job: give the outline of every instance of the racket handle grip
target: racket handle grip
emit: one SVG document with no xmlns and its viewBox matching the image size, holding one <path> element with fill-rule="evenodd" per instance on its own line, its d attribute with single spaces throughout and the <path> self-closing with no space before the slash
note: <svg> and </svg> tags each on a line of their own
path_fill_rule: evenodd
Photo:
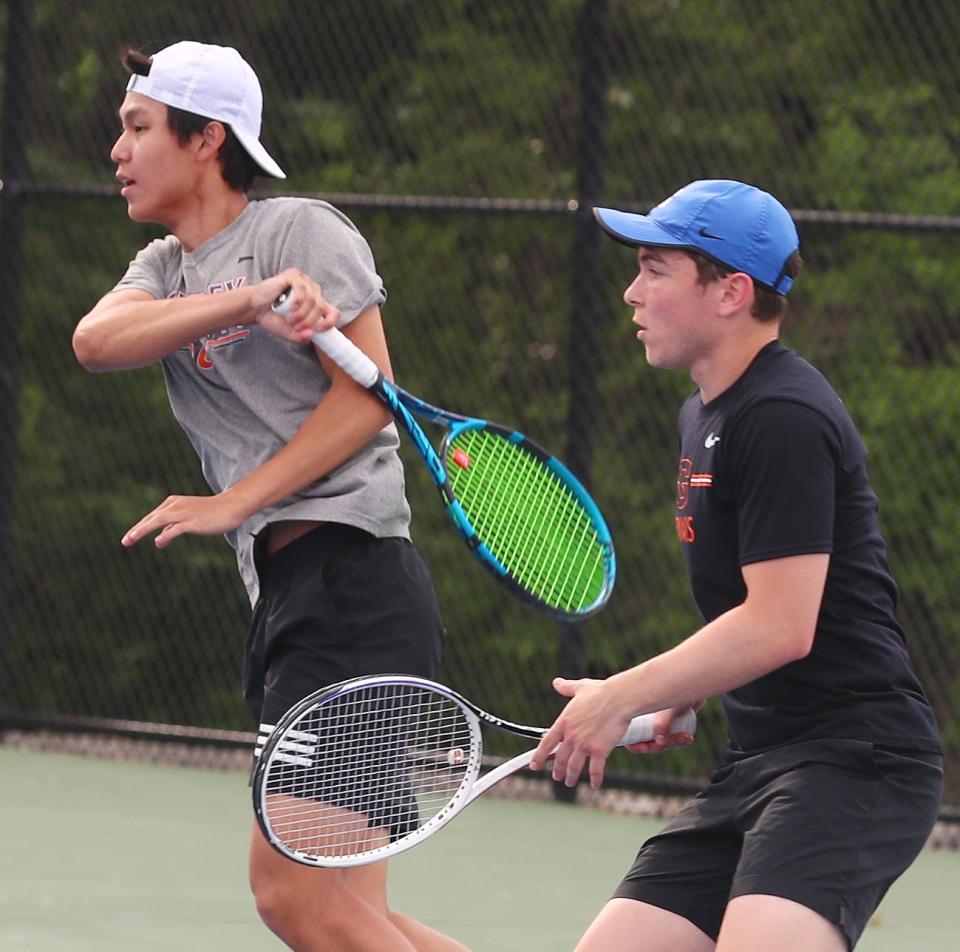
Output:
<svg viewBox="0 0 960 952">
<path fill-rule="evenodd" d="M 626 732 L 619 742 L 619 747 L 653 740 L 654 734 L 653 726 L 654 714 L 650 713 L 635 717 L 629 724 Z M 671 733 L 685 732 L 691 734 L 695 733 L 697 720 L 695 712 L 691 709 L 687 709 L 683 714 L 673 720 L 671 726 Z"/>
<path fill-rule="evenodd" d="M 312 335 L 312 342 L 359 384 L 368 389 L 372 388 L 380 375 L 380 371 L 376 364 L 351 341 L 336 328 L 318 331 Z M 289 313 L 290 303 L 289 292 L 284 292 L 274 301 L 272 308 L 278 315 L 285 316 Z"/>
</svg>

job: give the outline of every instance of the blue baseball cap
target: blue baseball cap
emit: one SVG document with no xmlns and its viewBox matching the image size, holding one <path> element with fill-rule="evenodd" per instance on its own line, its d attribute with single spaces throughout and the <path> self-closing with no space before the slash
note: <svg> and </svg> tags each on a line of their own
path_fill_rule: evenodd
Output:
<svg viewBox="0 0 960 952">
<path fill-rule="evenodd" d="M 795 225 L 787 209 L 769 193 L 747 184 L 730 180 L 699 180 L 685 186 L 644 215 L 597 207 L 592 210 L 601 228 L 619 242 L 634 247 L 643 246 L 685 249 L 699 252 L 722 266 L 747 274 L 763 287 L 782 295 L 787 295 L 794 281 L 785 272 L 788 261 L 799 248 L 799 239 Z"/>
</svg>

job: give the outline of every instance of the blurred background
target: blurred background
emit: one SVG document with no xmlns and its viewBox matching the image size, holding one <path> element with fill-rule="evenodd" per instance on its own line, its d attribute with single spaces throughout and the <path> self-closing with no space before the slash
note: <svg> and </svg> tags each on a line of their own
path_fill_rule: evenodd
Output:
<svg viewBox="0 0 960 952">
<path fill-rule="evenodd" d="M 442 678 L 491 711 L 527 723 L 548 723 L 559 707 L 549 683 L 555 673 L 601 677 L 674 644 L 698 626 L 673 527 L 676 412 L 692 386 L 686 375 L 648 369 L 620 295 L 633 276 L 634 255 L 601 235 L 589 212 L 596 203 L 643 211 L 693 178 L 740 178 L 773 192 L 794 212 L 806 265 L 793 295 L 783 338 L 830 377 L 866 438 L 913 660 L 936 709 L 949 752 L 945 816 L 960 803 L 960 289 L 957 278 L 960 219 L 960 4 L 923 0 L 791 0 L 329 0 L 325 2 L 154 0 L 7 0 L 0 8 L 0 149 L 0 730 L 59 729 L 246 741 L 253 726 L 240 697 L 239 672 L 249 610 L 230 549 L 219 539 L 184 538 L 165 551 L 120 548 L 121 533 L 169 494 L 206 492 L 195 456 L 168 410 L 159 368 L 92 377 L 76 364 L 69 341 L 76 322 L 119 278 L 138 249 L 161 231 L 129 222 L 109 158 L 126 78 L 116 54 L 127 43 L 151 52 L 184 38 L 236 46 L 258 71 L 265 92 L 264 141 L 290 177 L 257 193 L 317 195 L 343 208 L 368 238 L 390 295 L 384 314 L 397 379 L 439 405 L 512 424 L 569 462 L 590 487 L 612 526 L 619 566 L 618 584 L 606 609 L 582 625 L 562 625 L 519 604 L 478 567 L 452 531 L 419 465 L 405 447 L 414 537 L 432 568 L 450 634 Z M 617 786 L 682 790 L 708 774 L 725 740 L 719 704 L 709 703 L 694 747 L 661 760 L 618 754 L 611 768 Z"/>
</svg>

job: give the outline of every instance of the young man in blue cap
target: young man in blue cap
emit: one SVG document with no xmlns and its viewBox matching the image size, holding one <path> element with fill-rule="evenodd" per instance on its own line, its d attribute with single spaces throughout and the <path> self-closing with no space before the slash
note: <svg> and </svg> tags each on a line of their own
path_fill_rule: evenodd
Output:
<svg viewBox="0 0 960 952">
<path fill-rule="evenodd" d="M 161 364 L 172 409 L 198 453 L 212 493 L 204 496 L 170 496 L 124 533 L 125 547 L 150 537 L 160 549 L 184 534 L 224 535 L 236 551 L 239 570 L 254 609 L 243 665 L 245 696 L 263 736 L 298 699 L 332 682 L 364 674 L 399 671 L 429 676 L 437 671 L 444 633 L 430 574 L 412 543 L 396 429 L 379 402 L 310 345 L 313 332 L 336 324 L 389 375 L 391 367 L 379 308 L 387 297 L 368 244 L 347 217 L 325 202 L 287 196 L 252 202 L 246 193 L 257 173 L 283 179 L 284 173 L 260 142 L 262 94 L 255 72 L 233 48 L 182 40 L 150 56 L 129 49 L 123 59 L 131 75 L 119 112 L 121 132 L 111 152 L 131 220 L 157 222 L 170 233 L 142 248 L 117 285 L 80 321 L 74 336 L 75 355 L 89 370 L 106 371 Z M 252 821 L 249 878 L 262 920 L 291 948 L 303 952 L 338 950 L 465 952 L 465 946 L 394 910 L 388 905 L 386 862 L 357 869 L 317 869 L 295 863 L 275 852 Z M 289 288 L 293 304 L 289 320 L 277 317 L 270 304 Z M 387 829 L 371 828 L 372 841 L 389 836 Z"/>
<path fill-rule="evenodd" d="M 942 750 L 934 716 L 910 665 L 904 633 L 895 616 L 897 589 L 889 570 L 865 463 L 866 449 L 840 398 L 818 371 L 778 342 L 787 297 L 800 266 L 798 235 L 790 215 L 774 197 L 747 184 L 725 181 L 694 181 L 644 216 L 603 208 L 594 210 L 600 226 L 616 240 L 638 249 L 639 272 L 624 294 L 651 366 L 688 369 L 697 388 L 682 407 L 675 527 L 704 626 L 669 651 L 602 681 L 556 679 L 555 690 L 571 699 L 538 748 L 533 767 L 542 767 L 554 750 L 553 777 L 573 786 L 586 764 L 594 787 L 602 782 L 605 760 L 632 715 L 657 711 L 658 738 L 633 750 L 660 750 L 693 740 L 689 735 L 667 735 L 675 713 L 719 694 L 730 730 L 723 763 L 697 798 L 641 849 L 631 869 L 578 945 L 578 952 L 838 952 L 852 948 L 885 892 L 921 850 L 938 813 L 942 781 Z"/>
</svg>

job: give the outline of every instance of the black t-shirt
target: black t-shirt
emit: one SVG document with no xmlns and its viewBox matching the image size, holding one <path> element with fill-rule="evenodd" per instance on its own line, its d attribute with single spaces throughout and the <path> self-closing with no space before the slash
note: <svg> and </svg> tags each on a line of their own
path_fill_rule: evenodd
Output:
<svg viewBox="0 0 960 952">
<path fill-rule="evenodd" d="M 879 530 L 877 498 L 868 482 L 865 447 L 841 399 L 816 369 L 776 341 L 763 348 L 744 374 L 722 394 L 704 406 L 697 392 L 685 402 L 679 417 L 681 459 L 678 480 L 676 524 L 696 604 L 707 622 L 742 603 L 747 595 L 740 566 L 799 554 L 830 553 L 830 563 L 812 651 L 805 656 L 722 696 L 730 733 L 729 756 L 737 757 L 812 738 L 839 736 L 924 751 L 941 751 L 935 719 L 909 661 L 904 631 L 896 619 L 897 589 L 887 564 L 885 544 Z"/>
</svg>

